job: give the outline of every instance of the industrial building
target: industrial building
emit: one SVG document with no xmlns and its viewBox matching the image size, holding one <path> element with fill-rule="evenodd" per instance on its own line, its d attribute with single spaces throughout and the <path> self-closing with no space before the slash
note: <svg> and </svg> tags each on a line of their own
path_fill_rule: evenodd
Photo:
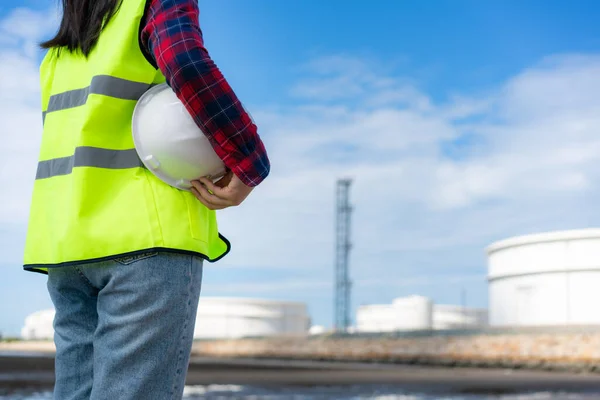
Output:
<svg viewBox="0 0 600 400">
<path fill-rule="evenodd" d="M 255 299 L 208 297 L 201 297 L 199 303 L 194 334 L 197 339 L 216 338 L 236 338 L 256 336 L 308 335 L 310 323 L 306 305 L 302 303 Z M 25 340 L 44 339 L 52 339 L 54 333 L 52 324 L 55 313 L 54 309 L 49 309 L 36 312 L 27 317 L 20 336 Z"/>
<path fill-rule="evenodd" d="M 490 321 L 491 326 L 550 326 L 573 325 L 600 325 L 600 313 L 597 309 L 600 299 L 600 229 L 561 231 L 515 237 L 497 242 L 487 247 L 489 291 Z"/>
<path fill-rule="evenodd" d="M 361 332 L 384 332 L 429 330 L 436 329 L 440 330 L 447 329 L 470 329 L 483 327 L 487 325 L 487 311 L 483 309 L 468 308 L 459 306 L 434 304 L 432 300 L 422 296 L 412 296 L 396 299 L 390 304 L 360 306 L 357 311 L 357 322 L 356 331 Z"/>
</svg>

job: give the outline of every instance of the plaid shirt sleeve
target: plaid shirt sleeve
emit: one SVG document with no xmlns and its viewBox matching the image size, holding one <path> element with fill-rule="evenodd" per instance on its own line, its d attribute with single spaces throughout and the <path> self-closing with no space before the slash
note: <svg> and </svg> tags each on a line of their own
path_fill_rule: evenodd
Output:
<svg viewBox="0 0 600 400">
<path fill-rule="evenodd" d="M 183 103 L 199 127 L 203 129 L 218 156 L 223 160 L 224 164 L 248 186 L 256 186 L 266 178 L 270 170 L 270 162 L 264 145 L 257 132 L 257 127 L 218 68 L 210 57 L 205 47 L 199 23 L 198 0 L 148 0 L 148 7 L 141 31 L 141 44 L 143 49 L 165 76 L 168 84 Z"/>
</svg>

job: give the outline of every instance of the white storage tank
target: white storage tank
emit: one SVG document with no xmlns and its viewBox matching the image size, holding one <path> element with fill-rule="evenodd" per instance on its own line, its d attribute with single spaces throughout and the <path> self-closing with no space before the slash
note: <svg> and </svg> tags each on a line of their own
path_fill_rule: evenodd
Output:
<svg viewBox="0 0 600 400">
<path fill-rule="evenodd" d="M 485 327 L 488 323 L 488 311 L 484 309 L 463 307 L 458 305 L 435 304 L 433 308 L 433 327 L 437 330 L 460 329 L 472 329 Z"/>
<path fill-rule="evenodd" d="M 48 309 L 35 312 L 26 317 L 23 328 L 21 330 L 21 338 L 27 340 L 36 340 L 53 339 L 54 335 L 53 325 L 53 321 L 55 314 L 55 309 Z"/>
<path fill-rule="evenodd" d="M 364 305 L 359 307 L 357 311 L 357 332 L 383 332 L 404 331 L 427 330 L 432 328 L 432 302 L 429 298 L 420 296 L 412 296 L 408 297 L 395 299 L 392 304 L 374 305 Z"/>
<path fill-rule="evenodd" d="M 398 298 L 393 301 L 393 307 L 395 308 L 398 318 L 398 330 L 426 330 L 432 328 L 433 308 L 433 303 L 431 299 L 423 296 L 409 296 L 411 297 Z"/>
<path fill-rule="evenodd" d="M 357 324 L 356 328 L 358 332 L 387 332 L 396 331 L 398 328 L 398 317 L 395 308 L 390 304 L 385 304 L 381 305 L 366 305 L 360 306 L 357 310 L 356 320 Z"/>
<path fill-rule="evenodd" d="M 251 336 L 307 335 L 310 327 L 310 320 L 305 303 L 254 299 L 238 298 L 200 297 L 194 333 L 194 338 L 237 338 Z M 55 313 L 54 309 L 37 311 L 27 317 L 21 332 L 22 339 L 52 339 L 54 333 L 52 324 Z"/>
<path fill-rule="evenodd" d="M 577 230 L 553 232 L 516 237 L 495 243 L 487 248 L 490 316 L 490 325 L 499 326 L 600 325 L 600 314 L 598 307 L 600 300 L 600 229 Z"/>
<path fill-rule="evenodd" d="M 199 339 L 218 338 L 237 338 L 255 336 L 309 335 L 310 321 L 305 303 L 244 298 L 206 297 L 200 299 L 196 321 L 194 337 Z"/>
</svg>

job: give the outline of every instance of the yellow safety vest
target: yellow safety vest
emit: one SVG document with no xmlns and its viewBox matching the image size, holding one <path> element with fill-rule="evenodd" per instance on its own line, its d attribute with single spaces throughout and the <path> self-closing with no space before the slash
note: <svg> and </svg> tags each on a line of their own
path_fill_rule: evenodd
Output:
<svg viewBox="0 0 600 400">
<path fill-rule="evenodd" d="M 38 167 L 32 197 L 24 258 L 24 269 L 44 273 L 51 267 L 101 261 L 119 255 L 133 255 L 151 250 L 180 252 L 199 255 L 211 262 L 222 258 L 230 249 L 229 242 L 218 233 L 216 213 L 202 205 L 191 193 L 176 189 L 160 181 L 143 166 L 134 147 L 131 129 L 132 114 L 137 101 L 152 85 L 165 82 L 165 77 L 146 59 L 139 46 L 139 26 L 145 10 L 146 0 L 123 0 L 120 8 L 104 29 L 96 46 L 87 59 L 82 54 L 53 49 L 47 53 L 40 67 L 40 75 L 44 126 Z"/>
</svg>

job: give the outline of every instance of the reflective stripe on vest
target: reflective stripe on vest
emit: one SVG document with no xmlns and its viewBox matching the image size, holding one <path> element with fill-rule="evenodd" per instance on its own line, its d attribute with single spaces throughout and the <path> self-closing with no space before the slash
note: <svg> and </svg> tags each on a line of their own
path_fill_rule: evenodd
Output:
<svg viewBox="0 0 600 400">
<path fill-rule="evenodd" d="M 144 83 L 136 82 L 105 75 L 93 76 L 90 86 L 84 88 L 72 90 L 54 95 L 50 96 L 48 107 L 45 113 L 53 112 L 84 105 L 86 102 L 89 94 L 97 94 L 127 100 L 137 100 L 141 97 L 143 93 L 149 89 L 151 85 Z"/>
<path fill-rule="evenodd" d="M 87 58 L 63 49 L 58 57 L 56 51 L 50 50 L 40 65 L 43 129 L 39 161 L 33 191 L 24 257 L 24 269 L 45 273 L 53 267 L 101 261 L 128 254 L 136 254 L 150 250 L 176 252 L 195 255 L 210 261 L 221 259 L 229 250 L 229 243 L 218 232 L 215 212 L 207 209 L 190 193 L 166 185 L 144 167 L 136 152 L 131 132 L 131 119 L 136 102 L 144 92 L 154 85 L 165 81 L 164 76 L 147 61 L 139 48 L 139 26 L 147 0 L 123 0 L 119 10 L 106 26 L 95 48 Z"/>
<path fill-rule="evenodd" d="M 122 169 L 140 167 L 144 167 L 135 149 L 123 150 L 111 150 L 99 148 L 87 147 L 78 147 L 73 156 L 58 158 L 39 162 L 36 177 L 36 179 L 45 179 L 61 175 L 66 175 L 71 173 L 74 167 L 91 167 L 111 169 Z"/>
</svg>

